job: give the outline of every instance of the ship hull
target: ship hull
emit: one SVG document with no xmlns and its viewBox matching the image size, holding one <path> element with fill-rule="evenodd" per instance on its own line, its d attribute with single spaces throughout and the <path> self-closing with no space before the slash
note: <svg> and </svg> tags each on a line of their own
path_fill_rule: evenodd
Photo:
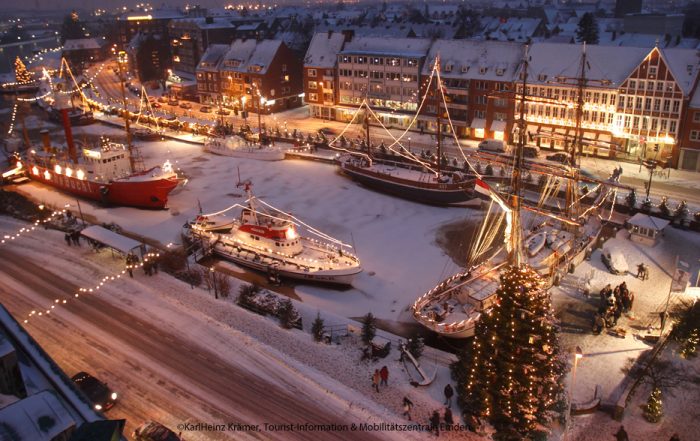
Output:
<svg viewBox="0 0 700 441">
<path fill-rule="evenodd" d="M 304 271 L 294 271 L 286 269 L 280 266 L 276 266 L 271 263 L 267 263 L 255 258 L 255 254 L 243 250 L 240 252 L 234 248 L 216 244 L 213 248 L 213 252 L 220 257 L 246 267 L 259 271 L 267 273 L 272 269 L 281 277 L 309 282 L 347 286 L 351 286 L 355 276 L 361 272 L 362 268 L 355 268 L 347 270 Z"/>
<path fill-rule="evenodd" d="M 135 180 L 117 180 L 107 183 L 92 181 L 85 179 L 81 180 L 76 178 L 54 173 L 48 169 L 50 178 L 46 178 L 45 173 L 47 169 L 39 165 L 29 164 L 29 175 L 32 179 L 62 191 L 109 205 L 154 209 L 163 209 L 167 207 L 168 195 L 178 184 L 177 178 L 170 178 Z M 38 173 L 33 172 L 34 167 L 38 168 Z"/>
<path fill-rule="evenodd" d="M 413 201 L 431 205 L 448 205 L 461 204 L 475 199 L 474 181 L 470 180 L 459 183 L 429 183 L 412 181 L 375 172 L 366 168 L 359 167 L 345 163 L 341 163 L 341 170 L 354 180 L 372 189 Z"/>
</svg>

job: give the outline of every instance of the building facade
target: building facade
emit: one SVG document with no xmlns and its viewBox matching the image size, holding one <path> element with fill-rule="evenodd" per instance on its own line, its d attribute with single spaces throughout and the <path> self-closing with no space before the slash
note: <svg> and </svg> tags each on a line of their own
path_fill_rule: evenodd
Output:
<svg viewBox="0 0 700 441">
<path fill-rule="evenodd" d="M 325 33 L 318 33 L 314 35 L 304 58 L 303 77 L 305 100 L 309 107 L 310 115 L 319 118 L 332 120 L 336 119 L 336 107 L 338 103 L 338 89 L 337 54 L 341 52 L 346 41 L 346 35 L 330 31 Z"/>
</svg>

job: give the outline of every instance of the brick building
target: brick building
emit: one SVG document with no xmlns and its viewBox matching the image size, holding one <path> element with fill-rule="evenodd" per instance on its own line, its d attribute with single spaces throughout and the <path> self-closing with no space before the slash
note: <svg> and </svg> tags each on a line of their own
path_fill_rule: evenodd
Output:
<svg viewBox="0 0 700 441">
<path fill-rule="evenodd" d="M 300 106 L 302 102 L 302 60 L 281 41 L 269 40 L 239 39 L 228 45 L 212 45 L 204 55 L 197 69 L 198 93 L 202 102 L 216 103 L 220 102 L 237 109 L 260 110 L 264 113 L 276 112 Z"/>
<path fill-rule="evenodd" d="M 305 101 L 309 106 L 310 116 L 326 119 L 336 119 L 336 106 L 338 102 L 338 91 L 337 54 L 341 52 L 346 41 L 346 35 L 329 31 L 325 33 L 316 33 L 312 39 L 304 59 L 304 69 L 303 78 Z"/>
<path fill-rule="evenodd" d="M 678 168 L 687 170 L 700 171 L 700 87 L 696 83 L 694 93 L 685 111 L 683 120 L 681 124 L 681 131 L 679 137 L 680 146 Z"/>
<path fill-rule="evenodd" d="M 513 100 L 513 84 L 522 55 L 522 45 L 510 42 L 447 40 L 436 40 L 431 46 L 428 56 L 428 61 L 424 64 L 422 72 L 422 95 L 425 91 L 436 57 L 440 54 L 440 73 L 445 91 L 448 112 L 458 136 L 480 139 L 487 138 L 494 138 L 508 141 L 512 130 L 514 105 Z M 426 100 L 427 105 L 419 119 L 422 128 L 434 133 L 436 129 L 435 115 L 437 110 L 437 102 L 430 94 Z M 450 129 L 446 122 L 441 129 L 442 133 L 448 133 Z M 434 90 L 434 83 L 430 88 Z"/>
</svg>

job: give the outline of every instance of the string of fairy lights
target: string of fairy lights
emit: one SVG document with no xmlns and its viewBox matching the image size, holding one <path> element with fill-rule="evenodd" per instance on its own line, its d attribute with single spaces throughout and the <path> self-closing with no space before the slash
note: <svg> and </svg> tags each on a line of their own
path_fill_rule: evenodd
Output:
<svg viewBox="0 0 700 441">
<path fill-rule="evenodd" d="M 67 306 L 70 300 L 76 302 L 85 297 L 91 295 L 97 295 L 102 288 L 109 284 L 119 280 L 129 272 L 142 267 L 148 262 L 159 258 L 160 254 L 156 252 L 150 252 L 145 254 L 143 260 L 139 262 L 127 264 L 123 270 L 115 274 L 102 277 L 98 283 L 90 287 L 82 287 L 70 297 L 62 299 L 56 298 L 50 306 L 45 309 L 34 309 L 27 315 L 23 322 L 26 324 L 32 319 L 49 315 L 55 310 L 57 306 Z"/>
<path fill-rule="evenodd" d="M 66 210 L 65 208 L 62 210 L 53 211 L 47 218 L 41 220 L 37 220 L 29 227 L 23 227 L 16 231 L 15 233 L 3 235 L 0 240 L 0 244 L 7 244 L 18 239 L 24 235 L 25 236 L 35 230 L 40 225 L 54 220 L 57 216 L 66 214 Z"/>
</svg>

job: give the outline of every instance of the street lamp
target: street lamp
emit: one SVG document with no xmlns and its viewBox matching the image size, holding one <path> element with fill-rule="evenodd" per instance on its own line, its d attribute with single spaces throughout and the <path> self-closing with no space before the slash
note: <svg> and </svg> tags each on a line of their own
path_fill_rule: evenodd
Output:
<svg viewBox="0 0 700 441">
<path fill-rule="evenodd" d="M 579 360 L 583 358 L 583 354 L 582 349 L 578 346 L 576 346 L 574 356 L 574 362 L 572 372 L 572 379 L 569 391 L 569 401 L 567 413 L 566 415 L 567 419 L 567 423 L 565 428 L 564 439 L 566 439 L 570 427 L 571 415 L 571 410 L 574 390 L 576 378 L 576 371 Z"/>
</svg>

